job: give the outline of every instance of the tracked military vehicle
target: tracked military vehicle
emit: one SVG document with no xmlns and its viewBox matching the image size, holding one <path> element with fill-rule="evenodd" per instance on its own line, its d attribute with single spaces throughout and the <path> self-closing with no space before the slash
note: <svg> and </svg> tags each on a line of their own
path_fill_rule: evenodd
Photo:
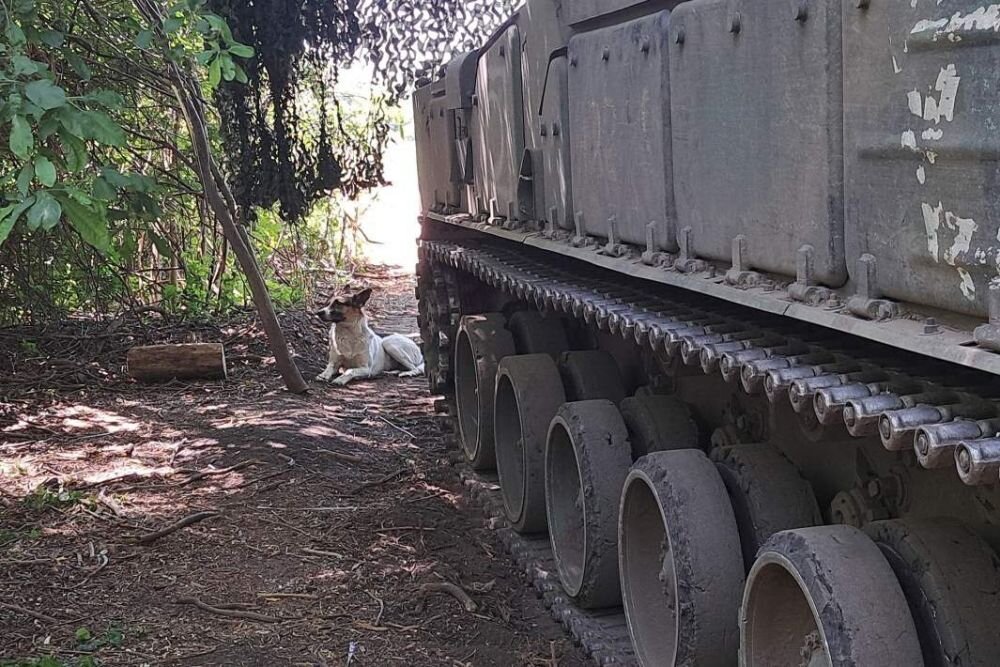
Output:
<svg viewBox="0 0 1000 667">
<path fill-rule="evenodd" d="M 1000 436 L 1000 6 L 961 0 L 528 0 L 479 50 L 460 56 L 414 97 L 422 213 L 418 286 L 421 324 L 432 390 L 454 397 L 460 443 L 472 470 L 496 471 L 509 541 L 556 613 L 601 664 L 684 665 L 1000 665 L 1000 562 Z"/>
</svg>

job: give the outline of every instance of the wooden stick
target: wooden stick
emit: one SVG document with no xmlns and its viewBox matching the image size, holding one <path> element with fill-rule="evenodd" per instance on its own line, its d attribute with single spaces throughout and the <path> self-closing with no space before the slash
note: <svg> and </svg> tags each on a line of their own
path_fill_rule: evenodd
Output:
<svg viewBox="0 0 1000 667">
<path fill-rule="evenodd" d="M 141 536 L 136 540 L 140 544 L 149 544 L 176 531 L 209 518 L 219 516 L 220 512 L 210 511 L 203 511 L 185 517 L 159 530 Z"/>
<path fill-rule="evenodd" d="M 466 611 L 473 613 L 477 611 L 478 606 L 464 590 L 458 586 L 454 584 L 446 582 L 424 583 L 421 588 L 425 592 L 442 592 L 450 595 L 462 603 Z"/>
<path fill-rule="evenodd" d="M 0 608 L 3 608 L 22 613 L 44 622 L 52 624 L 58 624 L 60 621 L 50 616 L 24 608 L 15 604 L 0 602 Z"/>
<path fill-rule="evenodd" d="M 209 605 L 193 597 L 183 597 L 176 600 L 176 604 L 185 604 L 192 605 L 204 611 L 217 615 L 229 618 L 235 618 L 270 623 L 280 622 L 281 619 L 260 614 L 254 612 L 225 609 Z"/>
<path fill-rule="evenodd" d="M 278 599 L 287 598 L 304 599 L 315 600 L 319 597 L 313 594 L 299 593 L 257 593 L 257 597 L 268 599 Z"/>
<path fill-rule="evenodd" d="M 180 483 L 179 486 L 184 486 L 209 476 L 216 476 L 231 473 L 250 466 L 260 464 L 261 461 L 254 459 L 250 459 L 225 468 L 217 469 L 210 469 L 199 471 L 186 480 Z"/>
</svg>

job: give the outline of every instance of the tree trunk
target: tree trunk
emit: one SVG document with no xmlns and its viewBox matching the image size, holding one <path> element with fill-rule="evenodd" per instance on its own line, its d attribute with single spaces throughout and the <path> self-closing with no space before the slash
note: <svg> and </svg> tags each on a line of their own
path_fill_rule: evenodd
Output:
<svg viewBox="0 0 1000 667">
<path fill-rule="evenodd" d="M 221 343 L 199 343 L 195 344 L 161 345 L 134 347 L 129 350 L 127 358 L 127 367 L 129 376 L 139 381 L 150 382 L 168 381 L 174 379 L 226 379 L 227 372 L 224 348 Z"/>
<path fill-rule="evenodd" d="M 229 190 L 215 167 L 201 104 L 200 92 L 193 78 L 185 74 L 179 65 L 171 62 L 168 66 L 172 86 L 185 117 L 196 158 L 197 169 L 207 202 L 221 225 L 225 236 L 245 275 L 279 372 L 290 392 L 303 393 L 309 389 L 290 353 L 262 274 L 250 247 L 248 237 L 236 221 L 236 209 L 230 207 L 223 193 Z M 141 0 L 134 0 L 137 8 L 150 22 L 154 30 L 163 38 L 162 19 L 157 8 Z"/>
</svg>

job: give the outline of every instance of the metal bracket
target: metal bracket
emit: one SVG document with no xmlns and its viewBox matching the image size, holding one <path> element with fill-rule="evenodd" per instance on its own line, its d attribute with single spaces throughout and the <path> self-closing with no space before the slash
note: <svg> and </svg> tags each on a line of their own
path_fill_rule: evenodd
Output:
<svg viewBox="0 0 1000 667">
<path fill-rule="evenodd" d="M 506 230 L 511 231 L 518 230 L 522 226 L 517 214 L 518 210 L 517 204 L 514 202 L 508 202 L 508 214 L 506 220 L 502 223 L 502 227 Z"/>
<path fill-rule="evenodd" d="M 570 242 L 573 247 L 583 248 L 597 244 L 595 240 L 587 236 L 586 233 L 583 221 L 583 212 L 576 212 L 574 215 L 575 235 Z"/>
<path fill-rule="evenodd" d="M 608 218 L 608 238 L 606 244 L 598 250 L 598 254 L 614 257 L 623 257 L 629 255 L 629 249 L 618 241 L 619 237 L 618 230 L 618 222 L 616 214 Z"/>
<path fill-rule="evenodd" d="M 876 260 L 873 255 L 866 253 L 859 258 L 857 263 L 856 280 L 857 287 L 855 296 L 851 297 L 847 303 L 848 311 L 860 318 L 879 321 L 893 318 L 899 314 L 899 305 L 894 302 L 882 298 L 877 288 L 877 269 Z"/>
<path fill-rule="evenodd" d="M 733 286 L 745 288 L 751 288 L 760 286 L 764 279 L 759 273 L 749 270 L 746 260 L 747 246 L 747 238 L 743 235 L 738 235 L 732 241 L 732 268 L 726 273 L 725 278 L 726 283 Z"/>
<path fill-rule="evenodd" d="M 1000 352 L 1000 279 L 995 279 L 989 284 L 988 297 L 989 322 L 976 328 L 974 334 L 976 343 L 983 347 L 996 352 Z"/>
<path fill-rule="evenodd" d="M 549 216 L 541 232 L 542 237 L 551 240 L 560 240 L 566 237 L 566 233 L 558 226 L 557 222 L 559 215 L 559 211 L 558 207 L 554 206 L 549 209 Z"/>
<path fill-rule="evenodd" d="M 503 219 L 499 214 L 499 205 L 496 198 L 492 198 L 489 200 L 488 223 L 492 225 L 502 225 Z"/>
<path fill-rule="evenodd" d="M 788 292 L 794 300 L 813 305 L 818 305 L 835 297 L 835 293 L 830 289 L 817 285 L 814 266 L 815 256 L 815 250 L 813 246 L 807 244 L 800 247 L 797 254 L 796 263 L 796 281 L 788 287 Z"/>
<path fill-rule="evenodd" d="M 674 264 L 674 268 L 678 271 L 684 273 L 693 273 L 707 270 L 709 266 L 706 261 L 695 258 L 694 254 L 693 239 L 693 229 L 690 227 L 686 227 L 681 230 L 678 240 L 679 246 L 679 254 Z"/>
<path fill-rule="evenodd" d="M 645 265 L 670 268 L 675 263 L 675 257 L 668 253 L 657 250 L 657 234 L 658 222 L 652 221 L 646 225 L 646 249 L 641 256 L 641 260 Z"/>
</svg>

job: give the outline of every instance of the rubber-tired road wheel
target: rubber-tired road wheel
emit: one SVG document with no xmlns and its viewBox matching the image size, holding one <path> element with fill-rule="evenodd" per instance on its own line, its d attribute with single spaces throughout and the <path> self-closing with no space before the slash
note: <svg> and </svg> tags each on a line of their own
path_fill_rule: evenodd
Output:
<svg viewBox="0 0 1000 667">
<path fill-rule="evenodd" d="M 577 401 L 605 399 L 617 404 L 625 398 L 626 392 L 620 370 L 613 356 L 608 352 L 601 350 L 568 351 L 561 355 L 559 364 L 568 401 Z"/>
<path fill-rule="evenodd" d="M 724 446 L 715 450 L 713 456 L 732 503 L 739 531 L 745 567 L 749 571 L 761 545 L 772 535 L 780 531 L 822 524 L 822 517 L 810 483 L 802 478 L 795 467 L 773 446 L 765 444 Z"/>
<path fill-rule="evenodd" d="M 898 578 L 915 622 L 926 667 L 963 667 L 996 665 L 1000 660 L 1000 635 L 995 627 L 1000 615 L 1000 561 L 987 544 L 969 528 L 952 520 L 906 519 L 873 522 L 864 529 L 880 548 Z"/>
<path fill-rule="evenodd" d="M 545 457 L 545 493 L 550 539 L 561 583 L 566 592 L 582 608 L 619 606 L 621 599 L 617 552 L 617 502 L 631 462 L 626 428 L 615 405 L 607 400 L 600 399 L 562 404 L 549 426 Z"/>
<path fill-rule="evenodd" d="M 544 458 L 548 428 L 559 407 L 566 401 L 559 371 L 551 355 L 540 353 L 504 357 L 498 366 L 494 407 L 494 439 L 498 472 L 506 516 L 516 531 L 524 533 L 543 532 L 547 529 L 545 497 Z"/>
<path fill-rule="evenodd" d="M 508 327 L 513 337 L 518 354 L 536 354 L 541 353 L 550 354 L 555 360 L 563 352 L 569 349 L 569 345 L 563 322 L 559 317 L 546 317 L 536 311 L 518 311 L 511 316 L 508 322 Z"/>
<path fill-rule="evenodd" d="M 455 344 L 454 376 L 457 414 L 461 442 L 466 459 L 475 470 L 488 470 L 495 468 L 494 431 L 493 425 L 495 381 L 498 364 L 502 358 L 514 354 L 513 338 L 504 326 L 506 322 L 501 314 L 493 313 L 482 315 L 469 315 L 462 318 Z"/>
<path fill-rule="evenodd" d="M 657 451 L 636 461 L 626 481 L 620 505 L 619 548 L 623 600 L 629 630 L 639 662 L 648 667 L 683 665 L 734 665 L 738 649 L 738 609 L 744 578 L 737 526 L 726 490 L 715 466 L 701 450 Z"/>
<path fill-rule="evenodd" d="M 646 394 L 626 398 L 621 401 L 620 409 L 628 429 L 633 459 L 637 460 L 646 454 L 656 451 L 697 448 L 699 439 L 698 428 L 687 405 L 675 397 L 666 395 Z"/>
<path fill-rule="evenodd" d="M 861 530 L 845 525 L 833 525 L 784 531 L 773 535 L 761 549 L 748 577 L 741 610 L 741 664 L 745 667 L 772 667 L 776 665 L 818 665 L 836 667 L 918 666 L 922 664 L 920 644 L 904 595 L 888 563 L 876 545 Z"/>
</svg>

